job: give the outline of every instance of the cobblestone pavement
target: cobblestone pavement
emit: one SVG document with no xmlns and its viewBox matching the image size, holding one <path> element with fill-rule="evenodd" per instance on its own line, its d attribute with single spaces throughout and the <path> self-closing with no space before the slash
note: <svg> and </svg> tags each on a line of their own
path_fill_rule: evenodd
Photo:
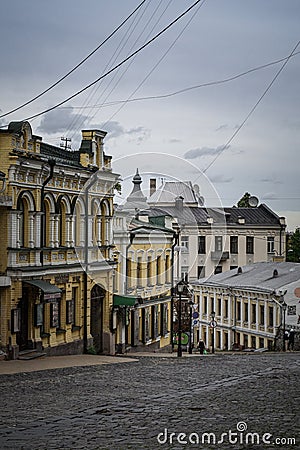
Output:
<svg viewBox="0 0 300 450">
<path fill-rule="evenodd" d="M 299 398 L 300 353 L 288 353 L 241 354 L 184 358 L 180 359 L 167 357 L 141 357 L 129 364 L 114 364 L 84 367 L 76 367 L 0 376 L 0 448 L 17 450 L 56 449 L 107 449 L 111 450 L 140 449 L 269 449 L 300 449 Z"/>
</svg>

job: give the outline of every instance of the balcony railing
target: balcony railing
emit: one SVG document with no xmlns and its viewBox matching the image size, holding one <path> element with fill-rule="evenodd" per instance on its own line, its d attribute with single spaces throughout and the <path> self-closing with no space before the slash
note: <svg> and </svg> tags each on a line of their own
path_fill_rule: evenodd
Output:
<svg viewBox="0 0 300 450">
<path fill-rule="evenodd" d="M 215 252 L 211 252 L 211 260 L 216 261 L 224 261 L 228 259 L 229 259 L 229 252 L 213 251 Z"/>
</svg>

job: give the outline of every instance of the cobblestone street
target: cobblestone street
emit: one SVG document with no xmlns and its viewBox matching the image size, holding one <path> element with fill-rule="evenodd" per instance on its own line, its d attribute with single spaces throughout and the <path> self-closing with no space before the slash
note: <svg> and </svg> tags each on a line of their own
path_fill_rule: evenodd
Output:
<svg viewBox="0 0 300 450">
<path fill-rule="evenodd" d="M 138 360 L 130 363 L 68 368 L 0 376 L 1 411 L 0 415 L 0 449 L 92 449 L 184 449 L 203 448 L 231 449 L 244 448 L 269 449 L 273 448 L 292 449 L 299 448 L 299 384 L 300 366 L 299 353 L 273 354 L 238 354 L 183 358 L 156 356 L 141 357 L 134 355 Z"/>
</svg>

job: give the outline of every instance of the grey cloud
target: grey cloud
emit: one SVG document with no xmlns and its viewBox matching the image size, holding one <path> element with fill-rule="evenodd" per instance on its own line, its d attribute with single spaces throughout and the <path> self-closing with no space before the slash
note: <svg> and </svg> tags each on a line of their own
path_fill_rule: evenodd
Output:
<svg viewBox="0 0 300 450">
<path fill-rule="evenodd" d="M 187 159 L 195 159 L 199 157 L 209 155 L 209 156 L 213 156 L 221 153 L 225 150 L 229 148 L 229 146 L 222 145 L 215 148 L 207 147 L 198 148 L 190 150 L 184 154 L 184 158 Z"/>
<path fill-rule="evenodd" d="M 65 108 L 63 109 L 57 109 L 46 114 L 42 118 L 40 124 L 37 129 L 37 132 L 42 133 L 48 134 L 61 133 L 76 131 L 83 128 L 88 117 L 80 114 L 74 114 L 73 109 L 71 108 Z"/>
<path fill-rule="evenodd" d="M 225 174 L 217 174 L 211 177 L 210 176 L 210 181 L 216 183 L 229 183 L 233 181 L 233 177 L 227 177 L 223 175 Z"/>
<path fill-rule="evenodd" d="M 278 179 L 274 176 L 269 176 L 271 177 L 265 177 L 260 180 L 261 182 L 268 183 L 279 184 L 283 184 L 283 181 Z"/>
<path fill-rule="evenodd" d="M 262 200 L 273 200 L 278 198 L 278 195 L 276 193 L 272 192 L 269 192 L 262 195 Z"/>
<path fill-rule="evenodd" d="M 130 136 L 130 140 L 136 140 L 138 144 L 142 142 L 149 137 L 151 131 L 143 127 L 137 127 L 126 130 L 119 122 L 115 121 L 110 121 L 105 124 L 105 129 L 108 133 L 107 140 L 111 139 L 112 138 L 117 138 L 123 136 Z"/>
</svg>

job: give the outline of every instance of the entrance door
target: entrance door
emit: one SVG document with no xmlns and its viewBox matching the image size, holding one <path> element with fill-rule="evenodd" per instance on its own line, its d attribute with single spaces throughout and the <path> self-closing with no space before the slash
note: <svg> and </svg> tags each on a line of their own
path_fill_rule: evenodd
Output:
<svg viewBox="0 0 300 450">
<path fill-rule="evenodd" d="M 20 331 L 16 333 L 16 340 L 18 347 L 19 345 L 19 350 L 23 350 L 28 348 L 28 290 L 25 288 L 23 288 L 23 294 L 22 298 L 19 302 L 18 304 L 18 308 L 20 308 L 20 314 L 21 318 L 20 325 Z"/>
<path fill-rule="evenodd" d="M 96 284 L 91 291 L 91 309 L 90 324 L 91 334 L 93 337 L 93 341 L 95 349 L 97 353 L 101 353 L 103 350 L 103 306 L 105 294 L 105 290 Z"/>
</svg>

